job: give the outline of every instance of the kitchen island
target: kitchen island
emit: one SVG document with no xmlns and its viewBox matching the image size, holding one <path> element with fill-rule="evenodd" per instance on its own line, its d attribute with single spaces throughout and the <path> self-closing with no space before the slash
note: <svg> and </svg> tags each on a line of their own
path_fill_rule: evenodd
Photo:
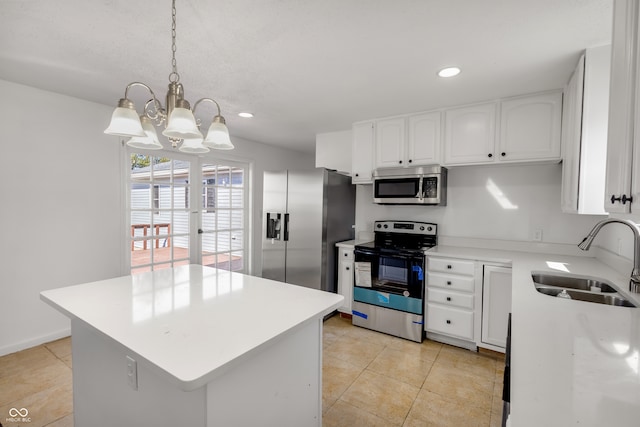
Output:
<svg viewBox="0 0 640 427">
<path fill-rule="evenodd" d="M 74 418 L 76 426 L 216 426 L 248 425 L 279 426 L 322 426 L 322 318 L 342 304 L 342 296 L 251 276 L 195 265 L 134 275 L 41 292 L 41 299 L 71 319 L 74 399 Z"/>
<path fill-rule="evenodd" d="M 544 272 L 552 274 L 570 274 L 600 278 L 613 284 L 629 300 L 640 307 L 640 294 L 629 293 L 628 288 L 631 265 L 613 268 L 593 257 L 594 252 L 587 252 L 580 256 L 447 246 L 438 246 L 426 252 L 448 257 L 512 264 L 511 414 L 509 423 L 513 427 L 566 426 L 599 427 L 603 426 L 634 427 L 640 425 L 640 308 L 621 307 L 552 297 L 536 291 L 532 278 L 532 272 Z"/>
</svg>

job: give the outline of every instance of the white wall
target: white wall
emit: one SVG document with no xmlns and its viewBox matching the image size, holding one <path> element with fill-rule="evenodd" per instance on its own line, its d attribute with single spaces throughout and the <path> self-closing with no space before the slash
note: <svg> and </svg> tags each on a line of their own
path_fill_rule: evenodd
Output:
<svg viewBox="0 0 640 427">
<path fill-rule="evenodd" d="M 112 108 L 49 92 L 0 80 L 0 91 L 7 101 L 0 104 L 0 128 L 2 132 L 2 162 L 0 169 L 1 224 L 0 269 L 0 355 L 14 351 L 68 334 L 69 321 L 39 299 L 39 292 L 49 289 L 116 276 L 122 271 L 121 259 L 122 247 L 120 163 L 120 145 L 102 132 L 108 123 Z"/>
<path fill-rule="evenodd" d="M 128 273 L 129 267 L 124 261 L 128 244 L 126 238 L 122 173 L 123 149 L 115 137 L 104 134 L 114 106 L 98 104 L 1 80 L 0 91 L 8 102 L 0 104 L 0 124 L 3 153 L 0 169 L 0 197 L 2 201 L 0 212 L 0 299 L 0 356 L 67 335 L 69 331 L 69 320 L 40 300 L 39 293 L 44 290 L 119 276 Z M 252 270 L 255 275 L 261 273 L 261 234 L 262 178 L 264 170 L 280 170 L 293 167 L 302 169 L 315 167 L 313 155 L 281 149 L 233 137 L 232 129 L 232 138 L 236 149 L 228 157 L 250 162 L 252 166 Z"/>
<path fill-rule="evenodd" d="M 563 214 L 560 209 L 561 164 L 547 164 L 543 165 L 532 165 L 468 166 L 449 169 L 448 202 L 447 207 L 415 206 L 398 206 L 376 205 L 372 203 L 372 185 L 357 186 L 356 232 L 372 231 L 373 220 L 412 220 L 438 223 L 438 235 L 450 237 L 485 238 L 514 241 L 533 241 L 534 230 L 543 230 L 543 242 L 577 244 L 603 216 L 592 216 Z"/>
</svg>

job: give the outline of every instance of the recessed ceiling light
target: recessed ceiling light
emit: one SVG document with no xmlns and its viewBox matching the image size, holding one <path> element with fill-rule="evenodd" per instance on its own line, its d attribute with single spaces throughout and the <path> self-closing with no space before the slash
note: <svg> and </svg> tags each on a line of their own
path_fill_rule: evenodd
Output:
<svg viewBox="0 0 640 427">
<path fill-rule="evenodd" d="M 251 113 L 247 112 L 241 112 L 237 114 L 240 115 L 238 116 L 245 118 L 251 118 L 255 116 Z"/>
<path fill-rule="evenodd" d="M 441 77 L 452 77 L 457 75 L 461 72 L 460 68 L 456 67 L 448 67 L 440 70 L 437 74 Z"/>
</svg>

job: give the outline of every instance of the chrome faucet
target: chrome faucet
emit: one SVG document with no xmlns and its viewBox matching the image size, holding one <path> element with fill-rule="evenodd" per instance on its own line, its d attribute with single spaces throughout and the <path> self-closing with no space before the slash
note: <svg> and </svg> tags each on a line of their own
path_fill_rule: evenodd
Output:
<svg viewBox="0 0 640 427">
<path fill-rule="evenodd" d="M 629 220 L 626 220 L 614 218 L 608 218 L 597 223 L 586 237 L 582 241 L 578 246 L 580 249 L 585 251 L 589 249 L 595 237 L 603 226 L 610 223 L 619 223 L 627 225 L 633 231 L 634 237 L 634 256 L 633 269 L 631 273 L 629 288 L 631 292 L 640 293 L 640 229 L 637 224 Z"/>
</svg>

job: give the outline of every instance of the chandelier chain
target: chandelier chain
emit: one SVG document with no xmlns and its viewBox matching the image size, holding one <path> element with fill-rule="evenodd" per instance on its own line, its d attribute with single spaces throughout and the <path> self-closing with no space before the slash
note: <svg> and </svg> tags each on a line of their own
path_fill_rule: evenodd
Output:
<svg viewBox="0 0 640 427">
<path fill-rule="evenodd" d="M 173 0 L 172 3 L 172 64 L 172 71 L 169 77 L 170 82 L 179 82 L 180 77 L 177 70 L 176 51 L 177 51 L 176 42 L 176 11 L 175 0 Z"/>
</svg>

